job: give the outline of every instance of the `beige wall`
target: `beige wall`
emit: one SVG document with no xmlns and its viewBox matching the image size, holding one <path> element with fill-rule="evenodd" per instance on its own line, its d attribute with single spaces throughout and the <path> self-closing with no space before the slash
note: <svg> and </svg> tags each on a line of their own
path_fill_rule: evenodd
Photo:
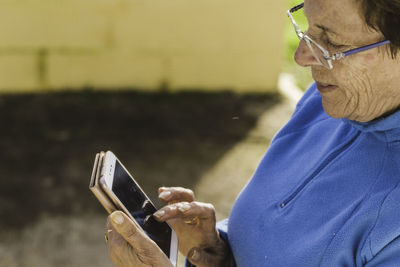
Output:
<svg viewBox="0 0 400 267">
<path fill-rule="evenodd" d="M 0 91 L 53 90 L 63 88 L 79 89 L 87 86 L 101 88 L 136 87 L 147 89 L 158 89 L 162 83 L 166 83 L 172 89 L 190 89 L 194 88 L 263 91 L 275 88 L 280 68 L 283 50 L 283 25 L 285 21 L 285 13 L 286 1 L 276 0 L 87 0 L 0 0 Z"/>
</svg>

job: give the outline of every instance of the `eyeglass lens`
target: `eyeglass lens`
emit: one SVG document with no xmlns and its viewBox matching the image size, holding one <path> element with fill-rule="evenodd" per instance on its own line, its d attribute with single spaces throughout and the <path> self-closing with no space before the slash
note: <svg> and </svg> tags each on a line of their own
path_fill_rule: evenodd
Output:
<svg viewBox="0 0 400 267">
<path fill-rule="evenodd" d="M 329 60 L 325 58 L 324 53 L 316 44 L 311 38 L 306 35 L 304 35 L 303 39 L 304 39 L 307 45 L 311 51 L 314 57 L 320 64 L 329 69 L 333 68 L 332 67 L 332 63 Z"/>
<path fill-rule="evenodd" d="M 308 47 L 311 51 L 314 57 L 320 64 L 329 69 L 333 68 L 332 67 L 332 63 L 324 57 L 324 52 L 316 45 L 315 41 L 310 38 L 305 32 L 308 28 L 308 22 L 306 17 L 304 13 L 304 9 L 302 8 L 292 13 L 291 14 L 296 23 L 302 32 L 306 34 L 304 34 L 298 37 L 302 38 L 305 41 Z"/>
</svg>

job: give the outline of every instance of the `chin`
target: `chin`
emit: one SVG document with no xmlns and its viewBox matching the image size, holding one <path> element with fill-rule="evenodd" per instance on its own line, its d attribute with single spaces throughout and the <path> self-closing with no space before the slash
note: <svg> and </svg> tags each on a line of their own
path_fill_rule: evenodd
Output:
<svg viewBox="0 0 400 267">
<path fill-rule="evenodd" d="M 336 119 L 340 119 L 348 117 L 344 113 L 342 109 L 340 109 L 338 105 L 328 104 L 330 103 L 324 103 L 324 100 L 322 103 L 325 113 L 331 117 Z"/>
<path fill-rule="evenodd" d="M 337 119 L 341 119 L 345 118 L 349 120 L 360 122 L 367 122 L 373 120 L 359 116 L 357 116 L 353 114 L 349 114 L 342 112 L 340 112 L 337 110 L 326 108 L 324 106 L 324 111 L 331 117 Z"/>
</svg>

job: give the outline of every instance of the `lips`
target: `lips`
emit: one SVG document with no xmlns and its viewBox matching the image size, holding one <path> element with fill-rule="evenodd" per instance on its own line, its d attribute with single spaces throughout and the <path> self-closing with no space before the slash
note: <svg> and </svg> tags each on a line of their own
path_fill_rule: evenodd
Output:
<svg viewBox="0 0 400 267">
<path fill-rule="evenodd" d="M 330 92 L 338 88 L 336 85 L 328 84 L 329 83 L 316 82 L 317 87 L 320 92 Z"/>
</svg>

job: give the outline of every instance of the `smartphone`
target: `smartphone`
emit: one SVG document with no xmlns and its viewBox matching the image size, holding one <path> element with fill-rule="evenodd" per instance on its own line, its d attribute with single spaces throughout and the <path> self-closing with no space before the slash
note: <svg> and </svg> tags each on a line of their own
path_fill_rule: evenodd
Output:
<svg viewBox="0 0 400 267">
<path fill-rule="evenodd" d="M 114 203 L 116 207 L 126 213 L 129 217 L 137 222 L 147 234 L 161 249 L 168 257 L 173 265 L 176 266 L 177 262 L 178 243 L 176 234 L 166 222 L 161 223 L 155 220 L 152 214 L 157 210 L 154 205 L 123 165 L 111 151 L 107 151 L 103 158 L 103 163 L 101 169 L 99 182 L 101 187 Z"/>
</svg>

